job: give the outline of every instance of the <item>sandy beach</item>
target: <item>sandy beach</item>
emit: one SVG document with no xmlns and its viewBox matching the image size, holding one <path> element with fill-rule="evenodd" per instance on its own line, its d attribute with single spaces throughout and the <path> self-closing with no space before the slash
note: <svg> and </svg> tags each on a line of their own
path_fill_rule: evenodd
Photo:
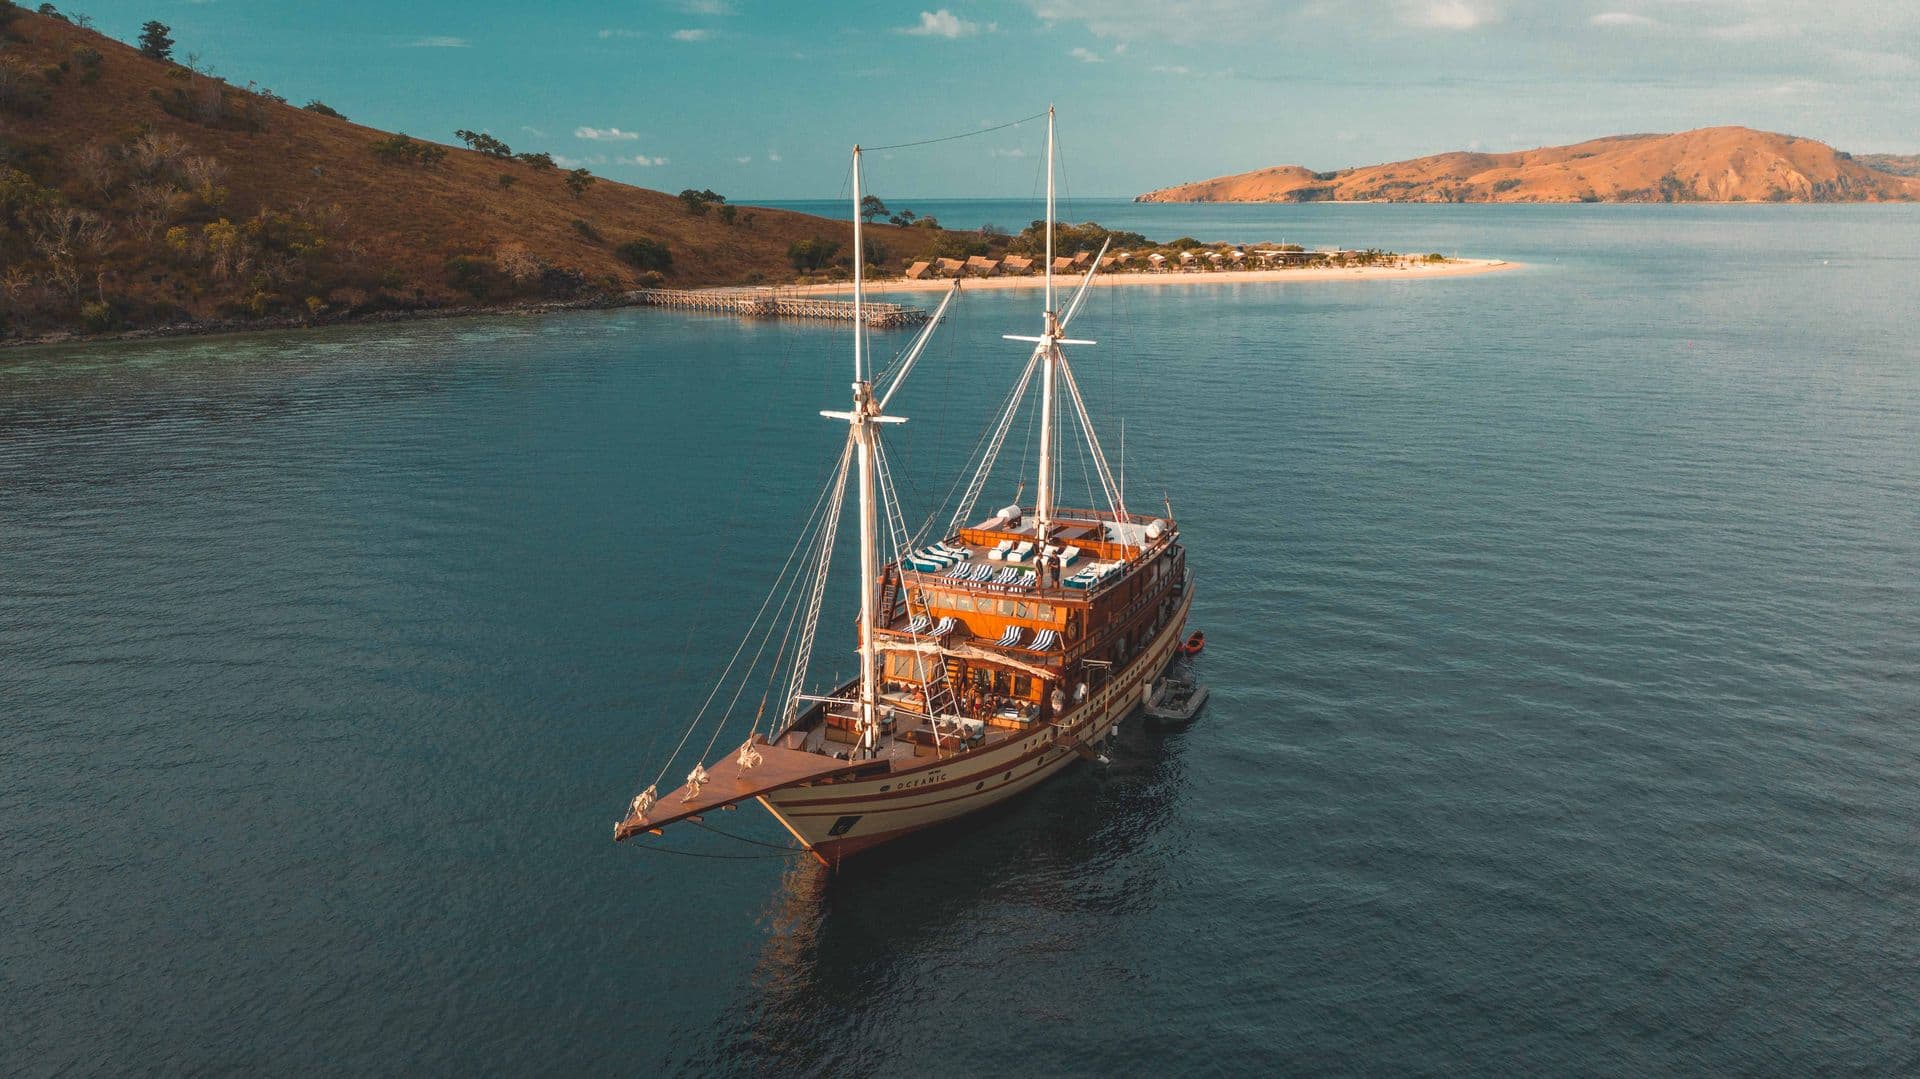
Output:
<svg viewBox="0 0 1920 1079">
<path fill-rule="evenodd" d="M 1193 286 L 1350 280 L 1419 279 L 1485 274 L 1518 268 L 1523 264 L 1497 259 L 1450 259 L 1441 263 L 1413 262 L 1402 265 L 1358 267 L 1309 267 L 1281 269 L 1146 273 L 1136 272 L 1101 274 L 1093 280 L 1094 287 L 1169 286 Z M 867 288 L 874 294 L 930 292 L 946 291 L 954 282 L 947 279 L 916 280 L 889 278 L 868 281 Z M 961 279 L 961 290 L 1025 289 L 1043 287 L 1044 276 L 1036 275 Z M 833 283 L 783 287 L 782 291 L 815 295 L 850 294 L 851 282 Z M 1057 287 L 1075 287 L 1083 274 L 1056 276 Z"/>
</svg>

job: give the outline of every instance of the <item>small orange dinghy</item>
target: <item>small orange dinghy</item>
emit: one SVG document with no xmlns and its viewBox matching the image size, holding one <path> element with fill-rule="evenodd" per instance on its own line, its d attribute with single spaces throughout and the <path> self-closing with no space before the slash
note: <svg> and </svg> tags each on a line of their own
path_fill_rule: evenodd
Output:
<svg viewBox="0 0 1920 1079">
<path fill-rule="evenodd" d="M 1205 643 L 1205 637 L 1204 632 L 1196 630 L 1180 647 L 1181 654 L 1188 656 L 1196 656 L 1203 650 Z"/>
</svg>

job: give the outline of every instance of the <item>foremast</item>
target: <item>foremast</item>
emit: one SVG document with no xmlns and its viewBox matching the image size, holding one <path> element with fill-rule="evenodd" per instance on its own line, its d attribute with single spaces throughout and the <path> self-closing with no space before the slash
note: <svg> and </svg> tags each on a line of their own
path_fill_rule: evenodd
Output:
<svg viewBox="0 0 1920 1079">
<path fill-rule="evenodd" d="M 849 422 L 849 437 L 857 463 L 860 567 L 859 679 L 858 702 L 862 754 L 871 756 L 876 749 L 878 734 L 879 674 L 875 630 L 881 618 L 877 608 L 879 595 L 878 504 L 876 477 L 879 466 L 879 425 L 905 422 L 904 418 L 884 415 L 872 391 L 871 362 L 865 346 L 864 295 L 864 258 L 862 200 L 862 149 L 856 145 L 852 152 L 854 357 L 853 406 L 849 412 L 822 411 L 820 415 Z"/>
</svg>

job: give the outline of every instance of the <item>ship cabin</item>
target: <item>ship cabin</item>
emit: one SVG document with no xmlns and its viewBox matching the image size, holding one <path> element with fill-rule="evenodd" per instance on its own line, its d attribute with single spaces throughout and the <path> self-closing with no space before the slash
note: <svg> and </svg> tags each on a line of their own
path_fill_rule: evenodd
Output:
<svg viewBox="0 0 1920 1079">
<path fill-rule="evenodd" d="M 882 697 L 878 757 L 896 760 L 949 756 L 1040 729 L 1099 689 L 1121 668 L 1136 658 L 1177 612 L 1187 571 L 1175 523 L 1165 518 L 1080 509 L 1058 510 L 1044 540 L 1030 511 L 1013 506 L 883 569 L 876 634 Z M 852 758 L 860 737 L 855 682 L 809 708 L 775 741 L 780 746 Z"/>
</svg>

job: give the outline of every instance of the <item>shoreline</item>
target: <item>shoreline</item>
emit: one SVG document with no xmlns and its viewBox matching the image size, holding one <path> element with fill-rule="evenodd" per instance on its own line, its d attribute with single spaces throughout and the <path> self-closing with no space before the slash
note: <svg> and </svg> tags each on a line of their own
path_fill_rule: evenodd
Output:
<svg viewBox="0 0 1920 1079">
<path fill-rule="evenodd" d="M 27 338 L 0 339 L 0 354 L 17 349 L 300 330 L 476 317 L 541 315 L 580 310 L 601 310 L 645 306 L 624 293 L 569 301 L 543 301 L 520 304 L 390 309 L 358 315 L 232 319 L 172 324 L 100 333 L 62 332 Z M 1095 288 L 1150 286 L 1198 286 L 1346 280 L 1401 280 L 1480 275 L 1519 268 L 1525 264 L 1496 259 L 1453 259 L 1446 262 L 1387 266 L 1112 274 L 1094 278 Z M 894 277 L 869 283 L 869 293 L 877 295 L 945 292 L 956 279 L 909 280 Z M 963 291 L 1043 288 L 1045 275 L 959 279 Z M 767 286 L 789 295 L 845 295 L 852 291 L 851 281 L 801 285 L 794 284 Z M 1060 275 L 1056 280 L 1057 287 L 1075 287 L 1081 275 Z M 705 289 L 735 290 L 757 286 L 701 286 Z"/>
<path fill-rule="evenodd" d="M 1480 275 L 1521 268 L 1525 264 L 1499 259 L 1450 259 L 1441 263 L 1416 262 L 1403 265 L 1353 267 L 1311 267 L 1280 269 L 1146 272 L 1129 272 L 1095 276 L 1094 288 L 1255 284 L 1349 280 L 1403 280 Z M 869 281 L 866 288 L 873 294 L 944 292 L 958 280 L 962 291 L 1044 288 L 1045 275 L 1035 274 L 1025 276 L 915 280 L 896 278 Z M 800 295 L 834 295 L 851 293 L 851 281 L 819 284 L 780 286 L 782 292 Z M 1056 276 L 1056 287 L 1076 287 L 1084 272 Z"/>
</svg>

